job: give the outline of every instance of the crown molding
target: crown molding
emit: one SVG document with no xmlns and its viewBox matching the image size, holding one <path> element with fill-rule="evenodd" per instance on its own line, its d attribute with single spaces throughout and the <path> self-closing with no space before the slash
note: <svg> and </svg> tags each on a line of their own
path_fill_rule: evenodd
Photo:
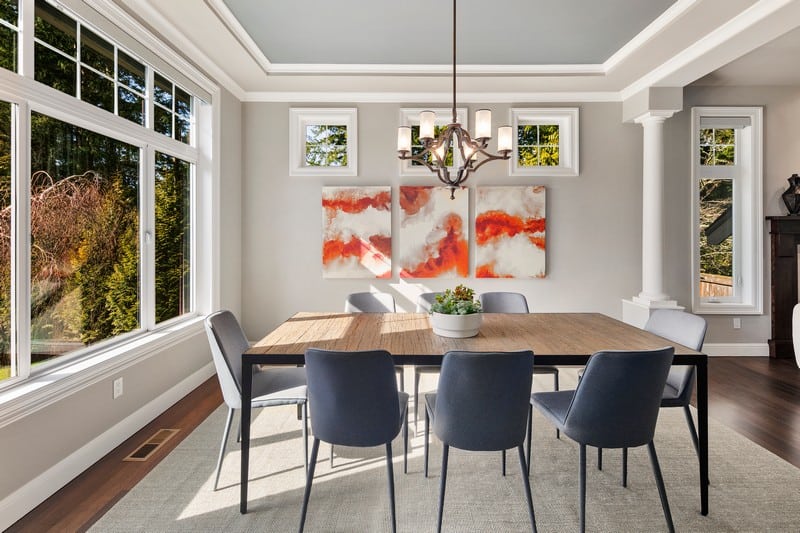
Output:
<svg viewBox="0 0 800 533">
<path fill-rule="evenodd" d="M 622 98 L 626 99 L 640 91 L 649 87 L 658 86 L 664 79 L 681 71 L 707 55 L 712 58 L 720 59 L 712 54 L 714 50 L 719 48 L 733 39 L 738 39 L 739 45 L 745 37 L 744 33 L 766 19 L 776 15 L 782 9 L 793 4 L 800 5 L 799 0 L 760 0 L 702 38 L 620 91 Z M 784 24 L 797 28 L 797 16 L 791 17 L 780 17 Z M 758 34 L 750 39 L 758 38 Z"/>
<path fill-rule="evenodd" d="M 132 0 L 139 15 L 153 25 L 164 39 L 172 43 L 175 48 L 168 46 L 157 36 L 143 25 L 126 10 L 112 0 L 82 0 L 88 5 L 105 17 L 119 26 L 141 43 L 160 55 L 166 60 L 192 78 L 209 92 L 213 94 L 216 84 L 197 68 L 202 69 L 240 100 L 245 96 L 245 90 L 240 86 L 222 69 L 170 23 L 147 0 Z M 180 49 L 195 62 L 196 66 L 174 49 Z"/>
<path fill-rule="evenodd" d="M 660 32 L 686 13 L 699 1 L 697 0 L 678 0 L 633 38 L 624 45 L 603 63 L 604 72 L 608 72 L 632 55 L 636 50 L 657 36 Z"/>
<path fill-rule="evenodd" d="M 452 93 L 446 92 L 413 93 L 405 92 L 327 92 L 277 91 L 275 92 L 247 92 L 242 102 L 250 102 L 297 103 L 295 102 L 322 103 L 340 102 L 345 103 L 388 103 L 415 104 L 452 103 Z M 585 102 L 618 102 L 622 100 L 619 92 L 612 91 L 602 92 L 540 92 L 518 93 L 458 93 L 458 103 L 520 103 Z"/>
<path fill-rule="evenodd" d="M 218 19 L 228 30 L 231 34 L 257 64 L 265 74 L 269 74 L 273 67 L 271 62 L 233 14 L 223 0 L 204 0 L 207 5 Z"/>
<path fill-rule="evenodd" d="M 270 75 L 437 75 L 448 76 L 452 75 L 452 64 L 303 64 L 273 63 L 269 71 Z M 604 66 L 599 64 L 531 65 L 477 65 L 468 64 L 457 66 L 458 74 L 462 76 L 504 75 L 515 76 L 583 75 L 601 75 L 605 74 Z"/>
</svg>

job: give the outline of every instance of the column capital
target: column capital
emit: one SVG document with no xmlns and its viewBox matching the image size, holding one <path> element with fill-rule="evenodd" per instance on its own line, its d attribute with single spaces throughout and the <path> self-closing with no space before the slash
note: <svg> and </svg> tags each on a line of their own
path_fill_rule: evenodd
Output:
<svg viewBox="0 0 800 533">
<path fill-rule="evenodd" d="M 663 123 L 666 119 L 670 118 L 674 115 L 675 111 L 673 110 L 651 110 L 633 119 L 633 122 L 640 124 L 651 123 Z"/>
<path fill-rule="evenodd" d="M 665 119 L 670 117 L 675 113 L 683 109 L 683 88 L 673 87 L 649 87 L 623 100 L 622 110 L 623 122 L 640 122 L 642 118 L 650 116 L 660 116 Z"/>
</svg>

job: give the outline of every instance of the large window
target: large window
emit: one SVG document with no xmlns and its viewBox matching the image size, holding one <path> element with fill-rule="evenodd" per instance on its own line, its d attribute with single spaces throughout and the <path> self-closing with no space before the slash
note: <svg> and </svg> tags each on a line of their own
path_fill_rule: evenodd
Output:
<svg viewBox="0 0 800 533">
<path fill-rule="evenodd" d="M 0 388 L 45 372 L 58 364 L 91 355 L 196 312 L 196 280 L 195 177 L 198 158 L 196 108 L 201 102 L 177 84 L 65 10 L 43 0 L 0 1 L 0 68 L 18 71 L 18 49 L 32 49 L 31 73 L 21 73 L 43 84 L 31 90 L 30 83 L 11 78 L 0 100 Z M 18 12 L 28 13 L 34 22 L 33 34 L 18 31 Z M 115 119 L 103 120 L 104 110 L 135 124 Z"/>
<path fill-rule="evenodd" d="M 694 237 L 693 242 L 693 310 L 698 313 L 715 314 L 757 314 L 762 312 L 762 232 L 761 108 L 694 108 L 692 136 Z"/>
</svg>

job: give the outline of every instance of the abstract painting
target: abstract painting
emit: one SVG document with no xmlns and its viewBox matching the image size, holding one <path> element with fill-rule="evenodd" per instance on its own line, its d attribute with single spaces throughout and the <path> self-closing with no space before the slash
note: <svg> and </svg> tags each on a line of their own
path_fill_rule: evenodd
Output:
<svg viewBox="0 0 800 533">
<path fill-rule="evenodd" d="M 545 232 L 546 226 L 545 203 L 546 194 L 544 186 L 529 186 L 525 187 L 477 187 L 475 218 L 476 248 L 476 278 L 544 278 L 546 270 L 546 243 Z"/>
<path fill-rule="evenodd" d="M 377 187 L 323 187 L 322 194 L 323 226 L 322 262 L 323 278 L 391 278 L 392 273 L 391 258 L 391 188 L 387 186 Z"/>
<path fill-rule="evenodd" d="M 469 229 L 468 220 L 469 198 L 467 189 L 456 189 L 454 201 L 450 199 L 450 190 L 446 187 L 416 186 L 401 186 L 399 199 L 400 209 L 400 278 L 466 277 L 469 272 Z"/>
</svg>

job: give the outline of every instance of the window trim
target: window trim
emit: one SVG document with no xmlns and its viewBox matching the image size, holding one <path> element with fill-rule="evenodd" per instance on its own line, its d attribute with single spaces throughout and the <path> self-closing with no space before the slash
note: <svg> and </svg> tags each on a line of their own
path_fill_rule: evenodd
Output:
<svg viewBox="0 0 800 533">
<path fill-rule="evenodd" d="M 764 268 L 763 227 L 763 107 L 693 107 L 691 114 L 690 150 L 691 156 L 691 222 L 692 270 L 691 278 L 692 312 L 699 314 L 734 314 L 757 315 L 763 314 L 763 272 Z M 740 286 L 741 296 L 734 301 L 726 300 L 714 302 L 701 298 L 699 292 L 700 270 L 699 215 L 699 181 L 701 177 L 699 133 L 701 117 L 747 117 L 750 121 L 750 128 L 736 129 L 736 158 L 738 171 L 734 177 L 734 226 L 741 234 L 734 242 L 734 277 L 742 280 L 733 282 Z"/>
<path fill-rule="evenodd" d="M 289 176 L 317 176 L 321 175 L 344 176 L 358 176 L 357 147 L 358 143 L 357 118 L 357 108 L 290 108 L 289 141 Z M 305 128 L 310 125 L 344 125 L 347 129 L 347 146 L 346 151 L 348 164 L 344 166 L 308 166 L 304 165 L 305 157 Z"/>
<path fill-rule="evenodd" d="M 509 163 L 509 175 L 514 176 L 579 176 L 579 108 L 574 108 L 511 108 L 509 113 L 512 126 L 513 149 Z M 518 166 L 518 127 L 524 125 L 559 124 L 559 166 Z"/>
<path fill-rule="evenodd" d="M 450 123 L 452 119 L 452 108 L 401 108 L 399 112 L 399 126 L 420 126 L 420 121 L 419 116 L 422 111 L 433 111 L 436 115 L 434 122 L 434 126 L 444 126 Z M 405 176 L 430 175 L 430 170 L 424 166 L 417 166 L 413 165 L 411 160 L 399 160 L 399 172 L 400 176 Z M 463 107 L 458 107 L 456 110 L 457 119 L 464 129 L 468 129 L 468 109 Z M 460 155 L 456 149 L 454 156 L 454 163 L 458 163 L 457 158 L 460 159 Z"/>
</svg>

